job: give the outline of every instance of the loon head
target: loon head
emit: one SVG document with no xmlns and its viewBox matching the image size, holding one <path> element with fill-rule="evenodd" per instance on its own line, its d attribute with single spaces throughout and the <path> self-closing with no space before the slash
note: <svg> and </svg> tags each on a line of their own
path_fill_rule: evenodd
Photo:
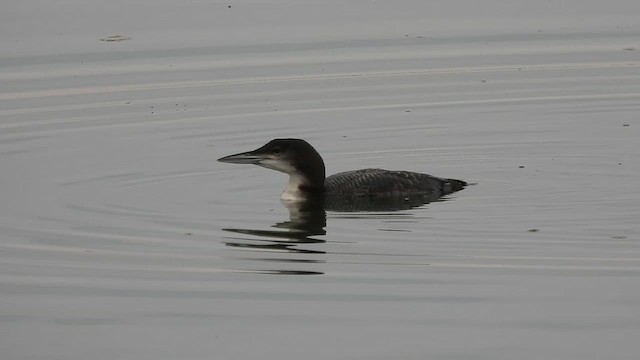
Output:
<svg viewBox="0 0 640 360">
<path fill-rule="evenodd" d="M 289 184 L 282 195 L 282 199 L 289 200 L 302 200 L 322 195 L 324 190 L 325 170 L 324 162 L 318 152 L 306 141 L 299 139 L 275 139 L 255 150 L 222 157 L 218 161 L 227 163 L 246 164 L 253 164 L 289 174 Z"/>
</svg>

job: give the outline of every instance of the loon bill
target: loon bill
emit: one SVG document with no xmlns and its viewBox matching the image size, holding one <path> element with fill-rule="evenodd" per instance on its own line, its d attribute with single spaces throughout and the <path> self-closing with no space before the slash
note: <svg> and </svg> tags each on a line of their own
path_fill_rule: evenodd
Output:
<svg viewBox="0 0 640 360">
<path fill-rule="evenodd" d="M 275 139 L 255 150 L 222 157 L 218 161 L 227 163 L 244 164 L 253 164 L 289 174 L 289 183 L 281 197 L 285 200 L 304 200 L 314 198 L 373 198 L 419 196 L 439 197 L 462 189 L 468 184 L 461 180 L 441 178 L 425 174 L 406 171 L 392 171 L 380 169 L 366 169 L 343 172 L 325 178 L 325 167 L 323 159 L 311 145 L 302 139 L 286 138 L 288 139 Z"/>
</svg>

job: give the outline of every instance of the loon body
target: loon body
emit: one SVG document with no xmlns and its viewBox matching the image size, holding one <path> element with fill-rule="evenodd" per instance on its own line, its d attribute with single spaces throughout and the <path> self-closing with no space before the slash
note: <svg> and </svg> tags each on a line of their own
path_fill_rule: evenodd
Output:
<svg viewBox="0 0 640 360">
<path fill-rule="evenodd" d="M 325 167 L 323 159 L 315 149 L 306 141 L 299 139 L 275 139 L 255 150 L 231 155 L 218 159 L 222 163 L 253 164 L 289 174 L 289 183 L 282 195 L 283 200 L 304 200 L 314 198 L 339 198 L 343 200 L 347 198 L 384 198 L 418 196 L 426 196 L 432 199 L 463 189 L 468 183 L 460 180 L 441 178 L 425 174 L 406 171 L 392 171 L 380 169 L 366 169 L 343 172 L 325 178 Z"/>
</svg>

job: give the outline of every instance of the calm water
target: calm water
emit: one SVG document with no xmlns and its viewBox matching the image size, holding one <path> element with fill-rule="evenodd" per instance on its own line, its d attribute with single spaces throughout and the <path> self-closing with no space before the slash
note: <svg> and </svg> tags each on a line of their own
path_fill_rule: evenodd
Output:
<svg viewBox="0 0 640 360">
<path fill-rule="evenodd" d="M 562 31 L 559 20 L 519 26 L 505 23 L 491 34 L 460 26 L 446 33 L 415 32 L 422 19 L 385 8 L 373 8 L 359 29 L 340 37 L 349 19 L 332 17 L 331 32 L 324 37 L 308 30 L 330 25 L 292 21 L 263 33 L 259 14 L 232 3 L 235 16 L 250 14 L 257 27 L 246 29 L 243 22 L 227 25 L 240 31 L 235 43 L 215 32 L 204 42 L 166 30 L 155 37 L 134 27 L 123 42 L 99 42 L 114 30 L 91 30 L 87 45 L 35 32 L 6 45 L 0 60 L 0 350 L 5 359 L 518 359 L 636 359 L 640 350 L 640 190 L 640 27 L 612 29 L 597 28 L 598 8 L 587 7 L 580 32 Z M 279 199 L 287 176 L 258 167 L 216 163 L 222 155 L 253 149 L 273 138 L 290 136 L 308 139 L 324 157 L 329 173 L 368 167 L 411 170 L 477 183 L 440 201 L 409 210 L 369 212 L 316 212 L 304 225 Z M 376 18 L 409 25 L 386 33 L 373 25 Z M 145 13 L 145 9 L 135 9 L 117 24 Z M 619 26 L 629 19 L 619 7 Z M 198 28 L 184 27 L 185 35 L 194 34 Z M 304 10 L 291 3 L 294 16 Z M 12 9 L 15 14 L 26 16 L 26 9 Z M 556 31 L 535 31 L 544 24 Z"/>
</svg>

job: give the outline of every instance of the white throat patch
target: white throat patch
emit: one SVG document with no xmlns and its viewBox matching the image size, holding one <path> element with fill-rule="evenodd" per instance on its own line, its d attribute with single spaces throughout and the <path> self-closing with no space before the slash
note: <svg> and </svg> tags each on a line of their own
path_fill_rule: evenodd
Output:
<svg viewBox="0 0 640 360">
<path fill-rule="evenodd" d="M 265 159 L 260 161 L 259 165 L 269 169 L 275 170 L 286 173 L 290 176 L 288 186 L 282 194 L 281 199 L 289 201 L 297 201 L 305 199 L 304 195 L 300 190 L 300 185 L 307 185 L 308 183 L 307 179 L 303 176 L 289 163 L 285 161 L 273 159 Z"/>
<path fill-rule="evenodd" d="M 305 198 L 300 190 L 300 186 L 306 184 L 305 178 L 297 173 L 291 173 L 290 176 L 288 186 L 282 194 L 280 199 L 292 201 L 304 200 Z"/>
</svg>

